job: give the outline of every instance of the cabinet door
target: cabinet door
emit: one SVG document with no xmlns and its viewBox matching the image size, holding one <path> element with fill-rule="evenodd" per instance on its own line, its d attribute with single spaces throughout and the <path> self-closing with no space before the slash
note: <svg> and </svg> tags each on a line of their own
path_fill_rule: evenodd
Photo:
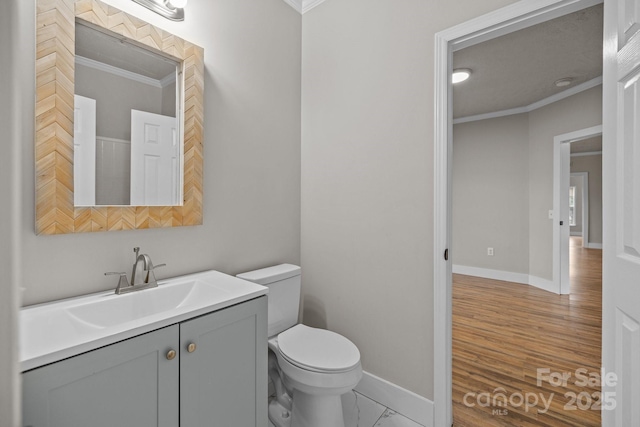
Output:
<svg viewBox="0 0 640 427">
<path fill-rule="evenodd" d="M 181 324 L 181 398 L 180 427 L 267 427 L 267 336 L 266 297 L 262 297 Z M 195 350 L 191 352 L 189 352 L 189 344 L 195 344 Z"/>
<path fill-rule="evenodd" d="M 179 415 L 179 354 L 172 360 L 167 360 L 167 352 L 172 349 L 177 351 L 179 328 L 175 325 L 58 362 L 23 374 L 23 426 L 35 427 L 177 427 Z"/>
</svg>

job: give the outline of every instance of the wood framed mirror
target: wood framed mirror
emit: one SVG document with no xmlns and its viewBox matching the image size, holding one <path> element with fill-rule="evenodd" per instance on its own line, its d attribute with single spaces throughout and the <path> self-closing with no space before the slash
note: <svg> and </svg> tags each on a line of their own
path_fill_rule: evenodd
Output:
<svg viewBox="0 0 640 427">
<path fill-rule="evenodd" d="M 198 225 L 202 224 L 203 120 L 204 52 L 202 48 L 123 12 L 98 0 L 37 0 L 36 19 L 36 105 L 35 110 L 36 234 L 43 235 Z M 180 132 L 182 173 L 182 200 L 176 206 L 102 206 L 80 207 L 74 205 L 74 119 L 76 112 L 74 101 L 75 89 L 75 38 L 77 21 L 116 35 L 133 44 L 149 49 L 175 61 L 180 69 L 181 99 L 177 114 Z"/>
</svg>

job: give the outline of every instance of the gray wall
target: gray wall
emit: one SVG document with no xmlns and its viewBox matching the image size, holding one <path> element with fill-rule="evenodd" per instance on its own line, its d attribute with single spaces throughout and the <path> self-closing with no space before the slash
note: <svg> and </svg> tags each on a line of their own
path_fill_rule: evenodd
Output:
<svg viewBox="0 0 640 427">
<path fill-rule="evenodd" d="M 553 146 L 554 136 L 601 124 L 602 88 L 599 86 L 525 114 L 454 125 L 453 162 L 453 264 L 527 274 L 543 279 L 552 280 L 552 246 L 553 222 L 548 217 L 548 212 L 553 209 Z M 487 256 L 487 247 L 495 247 L 494 257 Z M 471 214 L 477 215 L 473 220 L 469 219 Z"/>
<path fill-rule="evenodd" d="M 530 226 L 529 251 L 530 255 L 529 274 L 543 279 L 552 280 L 552 263 L 553 223 L 548 218 L 548 211 L 553 208 L 553 140 L 555 136 L 574 131 L 602 124 L 602 86 L 591 89 L 529 113 L 530 132 L 529 137 L 529 198 L 529 216 Z"/>
<path fill-rule="evenodd" d="M 118 140 L 114 141 L 106 140 L 101 137 L 96 138 L 95 173 L 95 199 L 96 205 L 130 205 L 131 175 L 131 142 Z"/>
<path fill-rule="evenodd" d="M 21 27 L 18 19 L 28 2 L 18 0 L 0 1 L 0 71 L 0 128 L 1 132 L 0 143 L 3 153 L 0 157 L 0 197 L 4 201 L 0 205 L 0 271 L 2 275 L 0 282 L 0 367 L 0 425 L 10 427 L 19 427 L 20 423 L 20 402 L 19 379 L 17 367 L 18 359 L 18 317 L 20 270 L 19 266 L 20 254 L 19 222 L 20 214 L 20 154 L 22 141 L 29 141 L 32 135 L 23 131 L 33 125 L 33 119 L 20 114 L 26 104 L 32 103 L 32 98 L 24 97 L 17 82 L 23 78 L 23 71 L 17 62 L 21 48 L 15 41 L 29 34 L 29 28 Z"/>
<path fill-rule="evenodd" d="M 529 219 L 528 184 L 529 180 L 528 147 L 529 122 L 527 113 L 518 115 L 454 125 L 453 146 L 452 232 L 453 236 L 452 253 L 453 264 L 465 266 L 528 274 L 529 262 Z M 487 256 L 487 247 L 494 247 L 494 256 Z"/>
<path fill-rule="evenodd" d="M 214 268 L 232 274 L 281 262 L 300 263 L 300 174 L 301 16 L 281 0 L 191 0 L 187 9 L 185 22 L 170 22 L 128 0 L 109 0 L 108 3 L 203 47 L 205 51 L 204 166 L 204 225 L 169 229 L 94 233 L 57 236 L 35 236 L 34 231 L 33 101 L 18 106 L 20 114 L 28 118 L 27 135 L 21 143 L 22 182 L 17 184 L 21 197 L 19 235 L 22 246 L 23 261 L 21 268 L 25 305 L 114 288 L 116 284 L 113 277 L 103 277 L 105 271 L 126 271 L 133 261 L 132 247 L 139 246 L 157 263 L 168 263 L 167 267 L 157 272 L 159 276 L 166 277 Z M 19 63 L 22 70 L 34 70 L 34 2 L 20 2 L 25 4 L 20 26 L 27 29 L 21 44 Z M 16 82 L 17 89 L 27 101 L 34 99 L 33 79 L 25 78 Z M 3 197 L 14 189 L 3 186 Z"/>
<path fill-rule="evenodd" d="M 304 321 L 310 325 L 326 326 L 352 339 L 360 349 L 365 370 L 428 398 L 433 399 L 433 126 L 434 33 L 508 4 L 511 0 L 461 0 L 454 2 L 431 0 L 328 0 L 303 16 L 302 157 L 302 249 Z"/>
<path fill-rule="evenodd" d="M 157 114 L 163 114 L 163 88 L 152 86 L 104 71 L 76 64 L 75 77 L 75 94 L 87 97 L 96 100 L 96 135 L 105 137 L 131 141 L 131 109 Z M 173 100 L 175 104 L 175 95 Z M 175 116 L 174 112 L 171 116 Z"/>
<path fill-rule="evenodd" d="M 589 243 L 602 244 L 602 155 L 592 155 L 590 156 L 581 156 L 571 157 L 571 172 L 588 172 L 589 200 Z"/>
<path fill-rule="evenodd" d="M 168 84 L 162 88 L 162 115 L 174 117 L 176 116 L 176 82 Z"/>
</svg>

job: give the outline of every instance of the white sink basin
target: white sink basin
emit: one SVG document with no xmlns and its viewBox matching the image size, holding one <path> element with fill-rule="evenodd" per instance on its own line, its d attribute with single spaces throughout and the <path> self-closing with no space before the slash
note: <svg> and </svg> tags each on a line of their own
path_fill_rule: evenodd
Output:
<svg viewBox="0 0 640 427">
<path fill-rule="evenodd" d="M 268 288 L 215 271 L 199 273 L 160 281 L 158 287 L 120 295 L 110 291 L 24 308 L 20 314 L 20 336 L 22 371 L 27 370 L 166 326 L 267 294 Z"/>
<path fill-rule="evenodd" d="M 200 280 L 194 280 L 167 284 L 155 288 L 143 290 L 86 303 L 67 308 L 66 312 L 73 318 L 93 326 L 101 328 L 114 326 L 174 310 L 180 307 L 189 307 L 204 300 L 215 301 L 228 298 L 231 292 L 223 287 Z"/>
</svg>

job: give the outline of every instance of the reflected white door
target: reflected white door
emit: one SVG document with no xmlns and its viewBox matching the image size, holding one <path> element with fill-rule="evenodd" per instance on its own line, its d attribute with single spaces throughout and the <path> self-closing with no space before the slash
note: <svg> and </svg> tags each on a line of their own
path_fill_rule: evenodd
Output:
<svg viewBox="0 0 640 427">
<path fill-rule="evenodd" d="M 603 425 L 622 427 L 640 426 L 640 72 L 640 0 L 605 0 L 605 48 L 603 102 L 604 143 L 603 148 L 603 214 L 604 218 L 603 317 L 603 366 L 605 371 L 616 375 L 617 379 L 603 377 Z"/>
<path fill-rule="evenodd" d="M 176 118 L 136 110 L 132 110 L 131 133 L 131 205 L 138 206 L 144 205 L 169 206 L 179 204 L 180 163 L 179 150 L 179 140 L 177 134 L 177 122 Z"/>
<path fill-rule="evenodd" d="M 78 95 L 74 95 L 74 102 L 74 205 L 79 206 L 95 206 L 96 163 L 96 100 Z"/>
</svg>

